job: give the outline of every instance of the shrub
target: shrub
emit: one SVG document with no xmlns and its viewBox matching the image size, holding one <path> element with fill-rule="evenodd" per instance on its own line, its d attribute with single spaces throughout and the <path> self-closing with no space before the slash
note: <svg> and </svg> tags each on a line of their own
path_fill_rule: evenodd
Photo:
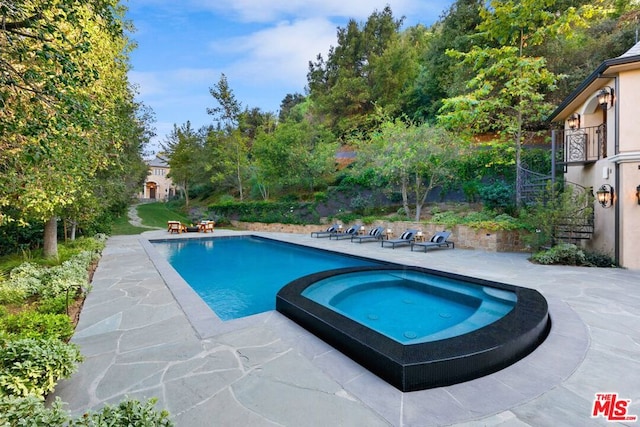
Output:
<svg viewBox="0 0 640 427">
<path fill-rule="evenodd" d="M 61 264 L 48 268 L 27 262 L 11 270 L 8 279 L 0 285 L 0 289 L 11 289 L 14 294 L 8 291 L 0 291 L 0 295 L 10 296 L 23 294 L 27 296 L 37 295 L 46 298 L 53 298 L 60 295 L 66 294 L 68 290 L 75 292 L 86 286 L 88 282 L 88 269 L 92 262 L 99 256 L 97 251 L 81 251 Z"/>
<path fill-rule="evenodd" d="M 18 396 L 0 396 L 0 414 L 2 414 L 2 426 L 46 426 L 50 427 L 65 426 L 69 425 L 70 419 L 69 413 L 62 408 L 63 404 L 58 398 L 53 402 L 50 407 L 46 407 L 41 399 L 34 396 L 28 396 L 24 397 Z"/>
<path fill-rule="evenodd" d="M 590 266 L 597 267 L 617 267 L 617 264 L 614 259 L 607 255 L 595 252 L 585 251 L 585 259 L 586 263 Z"/>
<path fill-rule="evenodd" d="M 532 261 L 542 264 L 551 265 L 551 264 L 572 265 L 585 265 L 585 260 L 586 260 L 584 252 L 574 244 L 560 244 L 549 249 L 535 254 L 532 257 Z"/>
<path fill-rule="evenodd" d="M 594 267 L 616 267 L 615 261 L 606 255 L 593 252 L 585 251 L 573 244 L 564 243 L 534 254 L 531 259 L 534 262 L 541 264 L 552 265 L 552 264 Z"/>
<path fill-rule="evenodd" d="M 485 210 L 480 212 L 472 212 L 464 214 L 459 214 L 453 211 L 447 211 L 434 214 L 431 221 L 437 224 L 444 224 L 447 228 L 451 228 L 456 225 L 461 224 L 474 229 L 484 229 L 492 231 L 507 230 L 517 230 L 523 228 L 521 221 L 507 214 L 498 214 L 489 210 Z"/>
<path fill-rule="evenodd" d="M 49 392 L 53 390 L 58 380 L 69 377 L 75 370 L 77 365 L 82 359 L 78 347 L 73 344 L 66 343 L 53 339 L 41 339 L 28 338 L 12 341 L 5 341 L 0 349 L 0 396 L 32 396 L 43 398 Z"/>
<path fill-rule="evenodd" d="M 66 295 L 61 295 L 56 297 L 48 298 L 41 299 L 38 303 L 37 308 L 37 312 L 45 314 L 66 314 L 68 306 L 68 303 L 72 303 L 71 297 L 75 297 L 76 294 L 70 295 L 68 300 Z"/>
<path fill-rule="evenodd" d="M 74 329 L 70 319 L 66 314 L 45 314 L 33 311 L 23 311 L 17 314 L 10 314 L 0 318 L 0 329 L 6 332 L 11 339 L 36 338 L 45 338 L 58 339 L 64 341 L 70 339 L 73 334 Z"/>
<path fill-rule="evenodd" d="M 499 210 L 503 212 L 509 212 L 513 211 L 514 205 L 514 190 L 512 186 L 503 181 L 495 181 L 494 183 L 480 187 L 479 192 L 480 197 L 483 204 L 487 209 L 494 210 Z"/>
<path fill-rule="evenodd" d="M 107 405 L 97 412 L 88 412 L 73 420 L 68 412 L 63 409 L 63 404 L 58 397 L 49 407 L 45 406 L 43 401 L 33 396 L 22 397 L 10 396 L 0 397 L 0 414 L 2 414 L 2 426 L 92 427 L 130 426 L 141 427 L 170 427 L 174 425 L 170 419 L 167 410 L 157 411 L 153 408 L 158 399 L 149 399 L 146 403 L 142 403 L 137 400 L 126 399 L 115 406 Z"/>
<path fill-rule="evenodd" d="M 25 301 L 27 297 L 27 293 L 22 289 L 15 288 L 5 282 L 0 282 L 0 304 L 19 304 Z"/>
<path fill-rule="evenodd" d="M 158 411 L 154 409 L 157 399 L 151 398 L 144 404 L 137 400 L 131 399 L 126 399 L 115 406 L 107 405 L 98 412 L 87 413 L 75 420 L 71 425 L 74 427 L 99 427 L 122 426 L 151 427 L 170 427 L 174 425 L 169 418 L 169 414 L 166 410 Z"/>
</svg>

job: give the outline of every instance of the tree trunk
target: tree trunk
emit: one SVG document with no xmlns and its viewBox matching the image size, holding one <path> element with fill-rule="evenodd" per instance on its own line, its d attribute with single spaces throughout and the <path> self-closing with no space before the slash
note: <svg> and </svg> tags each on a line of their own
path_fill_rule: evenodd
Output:
<svg viewBox="0 0 640 427">
<path fill-rule="evenodd" d="M 403 207 L 405 211 L 405 213 L 408 217 L 410 214 L 410 210 L 408 200 L 408 188 L 407 177 L 403 176 L 401 180 L 401 190 L 403 203 Z"/>
<path fill-rule="evenodd" d="M 76 238 L 77 223 L 75 220 L 71 220 L 71 227 L 69 240 L 74 241 Z"/>
<path fill-rule="evenodd" d="M 522 186 L 524 185 L 521 168 L 521 161 L 522 139 L 522 126 L 523 120 L 521 110 L 518 113 L 518 130 L 516 134 L 516 139 L 515 143 L 516 147 L 516 187 L 515 191 L 516 197 L 516 205 L 518 208 L 522 206 Z"/>
<path fill-rule="evenodd" d="M 44 258 L 58 258 L 57 239 L 57 217 L 53 216 L 45 223 L 44 234 Z"/>
<path fill-rule="evenodd" d="M 188 183 L 186 181 L 183 183 L 183 187 L 185 196 L 185 205 L 186 209 L 189 209 L 189 195 L 188 191 L 189 191 L 188 187 Z"/>
<path fill-rule="evenodd" d="M 239 147 L 236 149 L 238 150 L 237 155 L 237 177 L 239 193 L 240 201 L 243 201 L 243 185 L 241 173 L 240 155 L 239 151 Z"/>
</svg>

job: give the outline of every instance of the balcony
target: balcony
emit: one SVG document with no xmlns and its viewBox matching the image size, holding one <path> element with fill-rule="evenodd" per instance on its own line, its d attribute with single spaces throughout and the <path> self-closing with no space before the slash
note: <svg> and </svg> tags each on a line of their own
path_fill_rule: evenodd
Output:
<svg viewBox="0 0 640 427">
<path fill-rule="evenodd" d="M 557 165 L 569 166 L 572 165 L 585 165 L 593 163 L 602 158 L 607 157 L 606 122 L 598 126 L 575 129 L 554 130 L 552 134 L 553 145 L 555 148 L 554 157 Z"/>
</svg>

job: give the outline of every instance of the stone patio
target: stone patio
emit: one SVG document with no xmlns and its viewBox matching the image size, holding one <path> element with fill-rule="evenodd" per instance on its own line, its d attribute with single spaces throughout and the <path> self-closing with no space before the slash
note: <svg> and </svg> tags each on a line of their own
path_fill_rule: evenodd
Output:
<svg viewBox="0 0 640 427">
<path fill-rule="evenodd" d="M 549 338 L 532 354 L 502 371 L 468 382 L 435 389 L 406 393 L 400 392 L 275 311 L 222 323 L 149 243 L 147 239 L 200 238 L 204 234 L 192 233 L 170 236 L 164 231 L 149 231 L 140 236 L 116 236 L 109 239 L 93 281 L 93 289 L 87 297 L 73 341 L 79 345 L 86 360 L 73 377 L 58 384 L 54 396 L 59 396 L 75 414 L 127 396 L 139 398 L 158 397 L 158 406 L 168 409 L 177 426 L 247 425 L 258 426 L 325 426 L 329 425 L 408 426 L 458 425 L 473 426 L 544 426 L 607 425 L 606 419 L 590 417 L 596 392 L 614 392 L 631 401 L 629 415 L 640 415 L 640 390 L 635 373 L 640 372 L 640 272 L 627 270 L 533 265 L 527 261 L 527 254 L 486 252 L 481 250 L 445 249 L 413 253 L 407 248 L 382 248 L 376 243 L 355 244 L 347 240 L 317 239 L 301 234 L 251 232 L 252 234 L 377 259 L 443 270 L 537 289 L 548 299 L 553 326 Z M 216 229 L 214 236 L 248 234 Z"/>
</svg>

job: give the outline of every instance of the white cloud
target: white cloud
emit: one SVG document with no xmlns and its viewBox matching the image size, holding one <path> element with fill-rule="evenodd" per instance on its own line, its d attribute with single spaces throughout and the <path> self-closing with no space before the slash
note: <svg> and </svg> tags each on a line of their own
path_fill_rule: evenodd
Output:
<svg viewBox="0 0 640 427">
<path fill-rule="evenodd" d="M 146 97 L 166 93 L 167 89 L 166 84 L 158 73 L 154 72 L 149 72 L 129 71 L 128 76 L 131 83 L 137 86 L 139 94 L 142 98 Z"/>
<path fill-rule="evenodd" d="M 415 13 L 431 4 L 444 4 L 443 0 L 431 1 L 409 0 L 272 0 L 268 1 L 260 0 L 193 0 L 192 3 L 200 7 L 215 11 L 222 14 L 233 14 L 240 20 L 247 22 L 270 22 L 293 17 L 301 18 L 324 17 L 348 17 L 364 21 L 374 10 L 382 10 L 388 3 L 396 16 L 400 16 L 411 13 Z"/>
<path fill-rule="evenodd" d="M 264 84 L 267 80 L 299 86 L 301 90 L 306 82 L 306 75 L 309 61 L 314 60 L 319 52 L 326 57 L 329 47 L 336 44 L 336 25 L 327 20 L 323 19 L 310 19 L 293 22 L 282 22 L 271 28 L 266 29 L 244 36 L 212 43 L 212 50 L 229 52 L 232 48 L 239 58 L 229 66 L 227 74 L 254 84 Z"/>
</svg>

